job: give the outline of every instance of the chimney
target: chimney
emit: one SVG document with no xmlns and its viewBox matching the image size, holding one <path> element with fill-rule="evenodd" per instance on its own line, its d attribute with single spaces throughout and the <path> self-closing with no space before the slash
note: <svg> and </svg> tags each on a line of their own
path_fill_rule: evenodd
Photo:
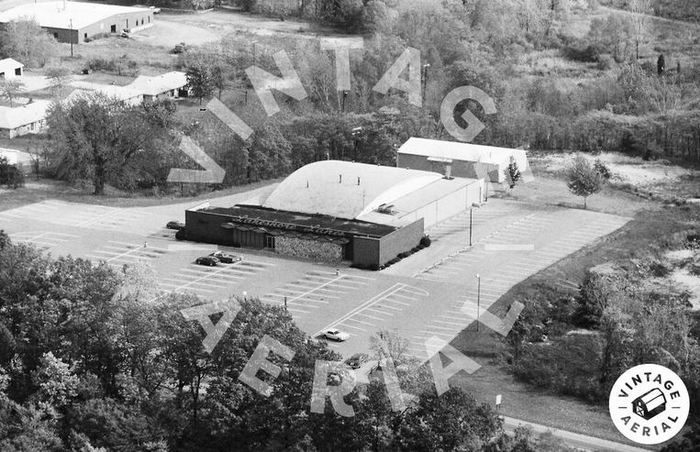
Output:
<svg viewBox="0 0 700 452">
<path fill-rule="evenodd" d="M 451 169 L 452 165 L 450 164 L 446 164 L 445 167 L 445 178 L 447 179 L 451 179 Z"/>
</svg>

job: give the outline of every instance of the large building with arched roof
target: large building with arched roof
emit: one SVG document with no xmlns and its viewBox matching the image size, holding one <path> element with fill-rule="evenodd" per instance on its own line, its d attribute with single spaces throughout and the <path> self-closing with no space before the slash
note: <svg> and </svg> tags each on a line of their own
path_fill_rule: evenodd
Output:
<svg viewBox="0 0 700 452">
<path fill-rule="evenodd" d="M 281 254 L 332 262 L 350 261 L 361 267 L 378 267 L 418 245 L 426 227 L 458 214 L 482 201 L 485 191 L 484 180 L 456 178 L 441 173 L 348 162 L 328 160 L 309 164 L 292 173 L 271 192 L 256 202 L 226 207 L 199 206 L 186 212 L 187 239 L 225 245 L 267 249 Z"/>
</svg>

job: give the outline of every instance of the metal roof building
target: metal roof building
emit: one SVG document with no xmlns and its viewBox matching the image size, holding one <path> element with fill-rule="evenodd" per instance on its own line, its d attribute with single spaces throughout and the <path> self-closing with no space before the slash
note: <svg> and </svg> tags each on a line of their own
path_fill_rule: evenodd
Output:
<svg viewBox="0 0 700 452">
<path fill-rule="evenodd" d="M 257 205 L 238 205 L 227 208 L 202 206 L 186 211 L 186 232 L 188 239 L 218 244 L 265 249 L 281 254 L 330 262 L 351 261 L 358 266 L 377 268 L 418 246 L 426 227 L 458 214 L 482 201 L 483 181 L 474 179 L 448 178 L 438 173 L 341 161 L 318 161 L 302 167 L 289 176 Z"/>
<path fill-rule="evenodd" d="M 437 140 L 411 137 L 398 150 L 398 167 L 442 172 L 447 171 L 454 176 L 480 179 L 486 177 L 492 182 L 504 182 L 505 178 L 504 170 L 509 166 L 512 157 L 516 162 L 521 173 L 529 175 L 529 167 L 526 150 L 502 148 L 469 143 Z"/>
<path fill-rule="evenodd" d="M 69 1 L 55 1 L 57 2 L 29 3 L 20 5 L 0 13 L 0 23 L 29 19 L 34 21 L 51 34 L 60 42 L 71 42 L 77 44 L 101 35 L 120 33 L 124 30 L 137 31 L 153 25 L 153 12 L 148 8 L 127 7 L 114 5 L 77 2 Z"/>
</svg>

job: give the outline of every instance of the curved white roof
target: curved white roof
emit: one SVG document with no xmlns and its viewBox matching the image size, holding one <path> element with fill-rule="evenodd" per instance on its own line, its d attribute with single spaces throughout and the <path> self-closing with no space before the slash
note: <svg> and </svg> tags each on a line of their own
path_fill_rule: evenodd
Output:
<svg viewBox="0 0 700 452">
<path fill-rule="evenodd" d="M 354 219 L 374 210 L 381 205 L 389 203 L 441 179 L 442 175 L 438 173 L 334 160 L 327 160 L 309 164 L 299 169 L 286 178 L 261 204 L 265 207 L 282 210 L 312 214 L 320 214 L 349 219 Z"/>
</svg>

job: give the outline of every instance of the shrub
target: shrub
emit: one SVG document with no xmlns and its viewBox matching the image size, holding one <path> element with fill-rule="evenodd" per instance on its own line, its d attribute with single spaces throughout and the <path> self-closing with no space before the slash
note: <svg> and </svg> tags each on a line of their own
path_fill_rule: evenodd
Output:
<svg viewBox="0 0 700 452">
<path fill-rule="evenodd" d="M 595 163 L 594 164 L 594 168 L 604 179 L 608 180 L 611 178 L 612 174 L 607 165 L 599 159 L 596 159 Z"/>
<path fill-rule="evenodd" d="M 428 235 L 424 235 L 421 239 L 420 241 L 420 245 L 421 245 L 424 247 L 429 247 L 431 244 L 431 240 L 429 236 Z"/>
</svg>

